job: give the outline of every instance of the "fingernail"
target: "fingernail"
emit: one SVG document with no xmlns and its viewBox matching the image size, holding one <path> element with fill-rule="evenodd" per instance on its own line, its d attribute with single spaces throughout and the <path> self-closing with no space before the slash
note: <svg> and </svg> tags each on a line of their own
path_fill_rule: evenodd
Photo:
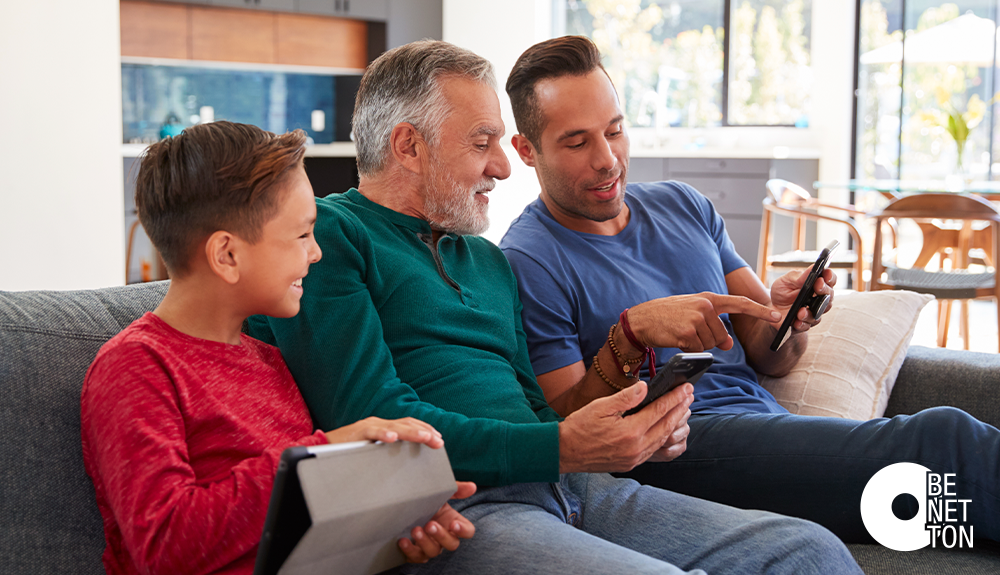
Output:
<svg viewBox="0 0 1000 575">
<path fill-rule="evenodd" d="M 781 314 L 780 313 L 776 311 L 772 311 L 771 314 L 772 319 L 777 320 L 781 318 Z"/>
<path fill-rule="evenodd" d="M 422 531 L 417 531 L 415 535 L 414 536 L 415 539 L 423 539 L 424 536 Z"/>
<path fill-rule="evenodd" d="M 454 522 L 451 528 L 452 532 L 456 533 L 460 532 L 461 528 L 461 524 L 458 521 Z"/>
</svg>

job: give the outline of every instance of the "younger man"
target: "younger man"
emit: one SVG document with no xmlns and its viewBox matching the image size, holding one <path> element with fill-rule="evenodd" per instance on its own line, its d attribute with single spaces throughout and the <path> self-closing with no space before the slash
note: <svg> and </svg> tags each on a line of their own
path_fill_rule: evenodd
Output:
<svg viewBox="0 0 1000 575">
<path fill-rule="evenodd" d="M 108 543 L 103 558 L 107 573 L 251 573 L 280 454 L 286 447 L 362 440 L 411 441 L 441 448 L 441 435 L 428 424 L 410 418 L 392 421 L 370 418 L 326 433 L 314 430 L 308 410 L 278 350 L 241 333 L 242 322 L 253 313 L 289 318 L 298 312 L 303 278 L 322 254 L 312 235 L 317 213 L 313 193 L 302 166 L 305 136 L 301 130 L 278 136 L 248 125 L 218 122 L 187 129 L 182 135 L 151 145 L 137 177 L 136 202 L 140 219 L 173 278 L 166 297 L 155 311 L 146 314 L 104 345 L 89 370 L 82 391 L 82 441 L 86 468 L 94 483 Z M 398 544 L 409 560 L 421 563 L 473 535 L 473 525 L 446 504 L 424 528 L 417 528 Z M 469 496 L 475 485 L 462 484 L 457 497 Z"/>
</svg>

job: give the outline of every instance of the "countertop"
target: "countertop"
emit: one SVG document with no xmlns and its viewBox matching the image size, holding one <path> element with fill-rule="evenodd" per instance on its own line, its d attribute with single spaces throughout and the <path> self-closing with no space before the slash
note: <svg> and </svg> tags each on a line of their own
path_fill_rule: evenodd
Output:
<svg viewBox="0 0 1000 575">
<path fill-rule="evenodd" d="M 730 159 L 820 159 L 819 149 L 779 146 L 764 148 L 742 148 L 704 147 L 695 149 L 678 147 L 665 147 L 657 148 L 643 147 L 632 145 L 630 152 L 630 158 L 691 158 Z M 354 142 L 336 142 L 328 144 L 316 144 L 307 147 L 305 155 L 309 157 L 356 157 L 356 150 Z M 122 144 L 122 156 L 126 158 L 139 157 L 149 144 Z"/>
<path fill-rule="evenodd" d="M 305 156 L 310 157 L 356 157 L 356 149 L 353 142 L 335 142 L 330 144 L 316 144 L 307 146 Z M 135 158 L 140 156 L 150 144 L 122 144 L 122 154 L 123 158 Z"/>
</svg>

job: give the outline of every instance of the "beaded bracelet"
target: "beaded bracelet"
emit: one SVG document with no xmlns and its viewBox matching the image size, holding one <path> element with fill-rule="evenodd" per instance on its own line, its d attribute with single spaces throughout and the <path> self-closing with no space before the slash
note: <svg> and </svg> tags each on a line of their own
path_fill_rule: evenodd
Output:
<svg viewBox="0 0 1000 575">
<path fill-rule="evenodd" d="M 633 379 L 637 378 L 637 370 L 632 370 L 631 365 L 636 364 L 641 365 L 645 358 L 645 353 L 638 358 L 630 359 L 623 358 L 614 341 L 614 331 L 618 324 L 611 325 L 608 336 L 608 342 L 614 358 L 617 368 L 622 371 L 625 377 L 629 379 Z"/>
<path fill-rule="evenodd" d="M 599 363 L 598 356 L 596 355 L 594 356 L 593 365 L 599 376 L 610 386 L 615 389 L 622 392 L 625 388 L 616 384 L 609 379 L 604 373 Z"/>
<path fill-rule="evenodd" d="M 629 308 L 627 308 L 621 312 L 619 320 L 626 338 L 634 348 L 643 350 L 643 359 L 649 358 L 649 374 L 651 378 L 655 376 L 655 360 L 656 362 L 655 352 L 652 347 L 644 346 L 638 342 L 632 331 L 628 322 L 627 315 Z"/>
</svg>

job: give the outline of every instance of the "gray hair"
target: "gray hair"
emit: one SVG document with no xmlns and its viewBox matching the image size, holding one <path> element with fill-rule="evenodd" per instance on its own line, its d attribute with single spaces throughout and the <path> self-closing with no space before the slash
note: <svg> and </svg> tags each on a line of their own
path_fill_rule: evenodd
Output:
<svg viewBox="0 0 1000 575">
<path fill-rule="evenodd" d="M 405 45 L 386 52 L 369 65 L 362 79 L 356 98 L 352 124 L 357 150 L 358 173 L 363 176 L 376 176 L 385 166 L 388 154 L 390 133 L 398 123 L 411 123 L 430 146 L 435 144 L 442 124 L 451 111 L 440 89 L 439 82 L 442 77 L 461 77 L 484 83 L 496 91 L 496 83 L 493 66 L 489 61 L 467 50 L 442 41 L 422 40 Z"/>
</svg>

